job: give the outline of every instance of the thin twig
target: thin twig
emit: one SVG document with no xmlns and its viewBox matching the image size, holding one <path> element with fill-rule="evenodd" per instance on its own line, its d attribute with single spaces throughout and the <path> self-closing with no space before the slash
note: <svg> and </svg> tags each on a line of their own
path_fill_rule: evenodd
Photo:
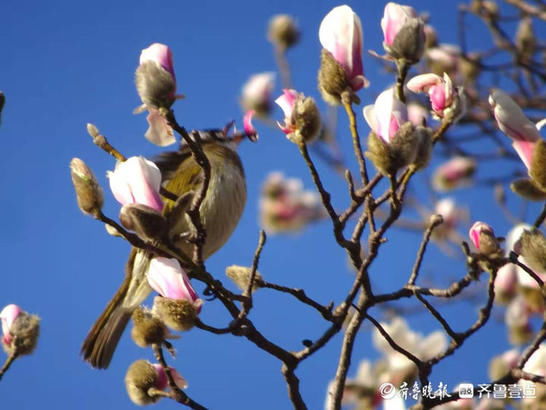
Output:
<svg viewBox="0 0 546 410">
<path fill-rule="evenodd" d="M 18 355 L 17 353 L 13 353 L 8 356 L 8 357 L 0 370 L 0 380 L 1 380 L 3 376 L 8 370 L 13 363 L 18 357 Z"/>
</svg>

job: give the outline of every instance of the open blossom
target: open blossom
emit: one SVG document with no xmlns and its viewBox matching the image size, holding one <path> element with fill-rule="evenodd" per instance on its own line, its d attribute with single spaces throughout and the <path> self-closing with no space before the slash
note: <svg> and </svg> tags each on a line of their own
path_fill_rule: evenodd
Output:
<svg viewBox="0 0 546 410">
<path fill-rule="evenodd" d="M 394 97 L 394 88 L 389 88 L 381 93 L 377 98 L 374 104 L 364 107 L 363 112 L 365 119 L 372 130 L 378 136 L 387 144 L 391 143 L 394 136 L 401 126 L 408 121 L 408 112 L 405 104 Z"/>
<path fill-rule="evenodd" d="M 147 273 L 147 280 L 151 287 L 162 296 L 177 300 L 185 300 L 194 304 L 198 303 L 199 299 L 197 294 L 193 288 L 186 273 L 182 268 L 177 260 L 163 257 L 156 257 L 151 260 Z"/>
<path fill-rule="evenodd" d="M 534 123 L 527 118 L 519 106 L 515 103 L 513 99 L 501 90 L 496 89 L 492 91 L 489 97 L 489 102 L 493 110 L 494 116 L 501 131 L 513 140 L 512 145 L 527 168 L 530 169 L 534 149 L 536 144 L 541 138 L 537 128 Z"/>
<path fill-rule="evenodd" d="M 287 179 L 280 173 L 276 172 L 270 174 L 267 178 L 262 187 L 262 195 L 260 201 L 260 217 L 262 226 L 270 233 L 274 233 L 300 230 L 307 224 L 321 219 L 325 216 L 323 207 L 318 196 L 315 192 L 304 190 L 301 180 L 292 178 Z"/>
<path fill-rule="evenodd" d="M 434 171 L 432 184 L 433 183 L 433 188 L 439 191 L 447 191 L 468 184 L 476 169 L 476 161 L 471 158 L 459 156 L 451 159 L 443 164 Z"/>
<path fill-rule="evenodd" d="M 362 26 L 359 18 L 348 5 L 343 5 L 334 8 L 325 16 L 321 23 L 319 30 L 319 39 L 321 44 L 343 68 L 345 72 L 347 81 L 354 92 L 367 85 L 367 81 L 364 76 L 362 60 L 362 47 L 363 41 Z"/>
<path fill-rule="evenodd" d="M 172 129 L 158 109 L 169 108 L 178 97 L 176 94 L 176 83 L 172 53 L 169 47 L 160 43 L 154 43 L 142 51 L 140 56 L 139 65 L 136 71 L 136 85 L 138 93 L 143 103 L 143 105 L 135 110 L 135 113 L 139 113 L 145 110 L 149 111 L 147 119 L 149 126 L 145 136 L 150 142 L 160 146 L 166 146 L 176 142 Z"/>
<path fill-rule="evenodd" d="M 286 134 L 287 138 L 293 142 L 297 142 L 301 139 L 305 142 L 309 142 L 318 134 L 320 127 L 320 115 L 317 107 L 314 101 L 311 97 L 307 97 L 293 89 L 284 89 L 282 95 L 275 100 L 275 103 L 279 105 L 285 114 L 284 125 L 277 123 L 281 130 Z"/>
<path fill-rule="evenodd" d="M 409 80 L 407 84 L 408 89 L 417 93 L 423 92 L 428 93 L 433 112 L 440 118 L 444 118 L 444 110 L 450 108 L 455 100 L 458 96 L 457 91 L 453 85 L 449 76 L 445 72 L 443 78 L 435 74 L 430 73 L 416 76 Z"/>
<path fill-rule="evenodd" d="M 140 156 L 130 157 L 125 161 L 117 163 L 114 171 L 109 171 L 107 174 L 112 192 L 117 201 L 123 205 L 134 204 L 142 204 L 161 212 L 163 208 L 163 204 L 159 194 L 161 179 L 161 173 L 157 166 L 152 162 Z"/>
<path fill-rule="evenodd" d="M 403 58 L 413 63 L 418 61 L 421 57 L 424 50 L 426 40 L 423 21 L 418 17 L 417 13 L 412 7 L 398 4 L 390 1 L 385 7 L 384 11 L 384 15 L 381 21 L 381 26 L 384 37 L 384 48 L 393 58 Z"/>
<path fill-rule="evenodd" d="M 252 75 L 244 85 L 243 84 L 241 95 L 241 104 L 246 111 L 254 110 L 258 116 L 268 116 L 272 107 L 271 95 L 275 84 L 275 74 L 271 72 L 265 72 L 253 75 Z"/>
</svg>

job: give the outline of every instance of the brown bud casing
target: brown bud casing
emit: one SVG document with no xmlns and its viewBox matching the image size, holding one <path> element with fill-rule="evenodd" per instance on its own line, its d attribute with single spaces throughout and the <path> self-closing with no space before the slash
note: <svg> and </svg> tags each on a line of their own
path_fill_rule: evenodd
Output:
<svg viewBox="0 0 546 410">
<path fill-rule="evenodd" d="M 154 303 L 153 310 L 169 328 L 178 331 L 185 331 L 189 330 L 194 326 L 197 313 L 195 306 L 190 302 L 186 300 L 179 300 L 171 299 L 166 297 L 156 296 L 154 299 Z"/>
<path fill-rule="evenodd" d="M 320 129 L 321 123 L 320 115 L 314 99 L 310 97 L 304 98 L 301 94 L 295 102 L 292 114 L 294 123 L 296 128 L 296 138 L 302 138 L 305 143 L 312 142 L 317 135 Z"/>
<path fill-rule="evenodd" d="M 3 347 L 7 354 L 27 355 L 32 353 L 37 344 L 40 328 L 39 321 L 40 323 L 40 318 L 36 315 L 32 315 L 26 312 L 20 312 L 9 329 L 10 334 L 14 337 L 10 345 L 3 343 Z"/>
<path fill-rule="evenodd" d="M 404 60 L 409 64 L 416 64 L 422 57 L 425 47 L 425 41 L 424 24 L 422 20 L 417 18 L 412 18 L 407 21 L 397 34 L 393 41 L 391 46 L 389 46 L 384 43 L 384 48 L 389 54 L 389 55 L 398 60 Z"/>
<path fill-rule="evenodd" d="M 250 280 L 252 269 L 248 267 L 245 267 L 237 265 L 233 265 L 226 268 L 226 274 L 241 290 L 246 291 Z M 251 291 L 253 292 L 260 288 L 260 283 L 263 282 L 263 279 L 259 272 L 256 272 L 255 277 Z"/>
<path fill-rule="evenodd" d="M 542 201 L 546 200 L 546 192 L 542 191 L 535 183 L 534 180 L 525 178 L 514 180 L 510 185 L 511 190 L 518 195 L 528 200 L 533 201 Z"/>
<path fill-rule="evenodd" d="M 541 190 L 546 192 L 546 141 L 541 139 L 536 142 L 535 147 L 533 151 L 532 158 L 529 171 L 529 175 L 535 184 Z"/>
<path fill-rule="evenodd" d="M 145 360 L 136 360 L 129 368 L 125 377 L 125 383 L 128 395 L 132 402 L 138 405 L 145 405 L 154 403 L 158 401 L 160 397 L 158 396 L 150 396 L 148 392 L 150 388 L 156 388 L 158 381 L 158 376 L 156 370 L 152 364 Z"/>
<path fill-rule="evenodd" d="M 321 55 L 321 62 L 318 77 L 318 88 L 324 100 L 331 105 L 337 105 L 341 104 L 341 97 L 344 92 L 351 91 L 352 97 L 355 103 L 359 103 L 360 101 L 357 96 L 353 94 L 344 69 L 336 60 L 328 50 L 322 48 Z"/>
<path fill-rule="evenodd" d="M 524 258 L 529 268 L 536 272 L 546 272 L 546 239 L 542 233 L 537 229 L 525 230 L 521 235 L 519 240 L 520 248 L 520 253 Z"/>
<path fill-rule="evenodd" d="M 292 16 L 285 14 L 280 14 L 272 17 L 269 23 L 268 36 L 269 41 L 279 47 L 283 51 L 296 44 L 300 37 L 300 33 Z"/>
<path fill-rule="evenodd" d="M 135 82 L 138 93 L 143 103 L 148 107 L 161 108 L 169 108 L 175 100 L 174 96 L 174 92 L 176 88 L 176 84 L 172 75 L 162 67 L 151 61 L 146 61 L 137 68 L 135 75 Z"/>
<path fill-rule="evenodd" d="M 121 224 L 127 229 L 135 232 L 140 238 L 148 240 L 159 239 L 165 236 L 167 229 L 167 223 L 165 218 L 158 212 L 152 208 L 142 204 L 130 204 L 122 206 L 119 217 Z"/>
<path fill-rule="evenodd" d="M 417 150 L 415 155 L 415 159 L 413 163 L 416 169 L 420 169 L 425 168 L 428 164 L 430 160 L 431 155 L 433 146 L 432 141 L 432 131 L 429 127 L 417 126 L 415 130 L 417 146 Z"/>
<path fill-rule="evenodd" d="M 78 205 L 81 211 L 86 214 L 93 216 L 97 216 L 101 211 L 103 204 L 103 192 L 94 175 L 87 165 L 80 158 L 75 158 L 70 162 L 70 166 L 72 181 L 75 189 Z"/>
<path fill-rule="evenodd" d="M 168 330 L 161 320 L 150 311 L 139 306 L 134 310 L 132 315 L 133 327 L 131 332 L 131 336 L 136 345 L 143 348 L 153 344 L 161 344 L 169 334 Z"/>
<path fill-rule="evenodd" d="M 537 47 L 536 38 L 535 34 L 533 30 L 532 21 L 531 17 L 523 17 L 518 26 L 515 39 L 516 47 L 519 53 L 520 57 L 523 61 L 529 61 L 535 53 Z"/>
</svg>

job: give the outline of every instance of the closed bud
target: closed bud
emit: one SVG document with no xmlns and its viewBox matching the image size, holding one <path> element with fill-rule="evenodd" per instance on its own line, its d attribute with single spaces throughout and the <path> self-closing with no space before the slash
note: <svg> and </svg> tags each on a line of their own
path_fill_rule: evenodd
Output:
<svg viewBox="0 0 546 410">
<path fill-rule="evenodd" d="M 430 128 L 422 126 L 415 126 L 415 135 L 417 146 L 415 155 L 415 159 L 412 164 L 416 169 L 422 169 L 427 166 L 430 160 L 431 155 L 433 146 L 432 141 L 432 131 Z"/>
<path fill-rule="evenodd" d="M 200 299 L 198 302 L 194 303 L 185 299 L 181 299 L 177 300 L 166 297 L 156 296 L 154 299 L 153 312 L 157 314 L 165 324 L 170 328 L 177 331 L 186 331 L 191 329 L 194 325 L 201 306 L 202 301 Z"/>
<path fill-rule="evenodd" d="M 479 253 L 486 255 L 490 255 L 499 251 L 499 245 L 498 241 L 495 236 L 493 229 L 487 224 L 479 221 L 474 223 L 469 232 L 469 237 Z"/>
<path fill-rule="evenodd" d="M 141 238 L 146 240 L 161 239 L 166 235 L 168 228 L 166 219 L 163 215 L 151 207 L 141 204 L 128 204 L 121 208 L 119 216 L 121 224 L 127 229 L 134 232 Z"/>
<path fill-rule="evenodd" d="M 128 394 L 132 402 L 138 405 L 147 405 L 157 402 L 162 396 L 154 394 L 154 390 L 165 390 L 168 385 L 168 378 L 165 369 L 159 364 L 153 364 L 145 360 L 136 360 L 129 368 L 126 374 L 125 383 Z M 187 381 L 174 369 L 170 367 L 168 369 L 177 387 L 182 389 L 187 387 Z"/>
<path fill-rule="evenodd" d="M 160 108 L 169 108 L 175 100 L 176 83 L 175 79 L 172 53 L 168 46 L 159 43 L 155 43 L 142 51 L 140 57 L 140 63 L 135 74 L 135 81 L 138 93 L 142 101 L 147 107 Z"/>
<path fill-rule="evenodd" d="M 341 98 L 342 94 L 350 89 L 347 81 L 345 72 L 342 66 L 337 62 L 329 51 L 324 48 L 321 53 L 321 62 L 318 77 L 318 86 L 324 101 L 331 105 L 337 105 L 341 104 Z M 358 103 L 360 101 L 356 95 L 353 95 L 354 102 Z"/>
<path fill-rule="evenodd" d="M 537 229 L 533 229 L 531 230 L 525 230 L 521 235 L 519 241 L 519 252 L 521 256 L 523 256 L 528 267 L 537 272 L 546 272 L 546 239 L 542 233 Z"/>
<path fill-rule="evenodd" d="M 152 344 L 161 344 L 166 338 L 171 336 L 164 323 L 155 315 L 151 311 L 139 306 L 134 310 L 132 314 L 133 328 L 131 332 L 131 336 L 136 345 L 144 348 Z"/>
<path fill-rule="evenodd" d="M 101 211 L 103 204 L 103 192 L 94 175 L 85 163 L 80 158 L 75 158 L 70 162 L 70 166 L 72 181 L 75 189 L 78 206 L 83 213 L 93 216 L 97 216 Z"/>
<path fill-rule="evenodd" d="M 495 298 L 495 302 L 505 305 L 509 303 L 513 299 L 516 294 L 517 290 L 517 280 L 518 282 L 516 265 L 512 263 L 507 263 L 498 269 L 496 277 L 494 282 Z"/>
<path fill-rule="evenodd" d="M 534 180 L 526 178 L 521 178 L 514 181 L 510 184 L 510 188 L 513 192 L 527 200 L 533 201 L 537 201 L 537 202 L 546 200 L 546 193 L 535 184 Z"/>
<path fill-rule="evenodd" d="M 284 125 L 278 124 L 280 128 L 286 135 L 289 140 L 296 143 L 307 143 L 312 141 L 317 135 L 320 129 L 321 122 L 319 112 L 314 100 L 310 97 L 305 97 L 303 94 L 291 89 L 285 89 L 282 96 L 278 97 L 275 101 L 283 110 L 285 117 L 285 121 Z"/>
<path fill-rule="evenodd" d="M 271 94 L 275 84 L 275 74 L 271 72 L 265 72 L 253 75 L 252 75 L 244 85 L 243 85 L 241 93 L 241 104 L 245 111 L 253 111 L 260 117 L 268 117 L 272 108 Z"/>
<path fill-rule="evenodd" d="M 489 376 L 491 380 L 497 380 L 501 378 L 507 374 L 511 370 L 516 367 L 519 359 L 520 354 L 515 348 L 506 352 L 501 355 L 494 357 L 491 361 L 489 367 Z"/>
<path fill-rule="evenodd" d="M 512 300 L 508 306 L 505 313 L 505 321 L 508 328 L 510 343 L 517 345 L 527 343 L 532 338 L 533 334 L 530 324 L 530 310 L 525 300 L 520 295 L 518 297 Z"/>
<path fill-rule="evenodd" d="M 468 184 L 475 172 L 476 168 L 476 162 L 473 158 L 459 156 L 454 158 L 443 164 L 434 171 L 432 184 L 435 190 L 440 191 L 448 191 Z"/>
<path fill-rule="evenodd" d="M 3 348 L 8 355 L 26 355 L 31 354 L 36 347 L 39 335 L 39 326 L 40 318 L 36 315 L 32 315 L 23 311 L 17 305 L 11 304 L 5 307 L 0 313 L 0 317 L 3 335 L 1 340 Z"/>
<path fill-rule="evenodd" d="M 226 274 L 241 290 L 246 291 L 251 277 L 252 269 L 250 268 L 237 265 L 233 265 L 226 268 Z M 263 281 L 263 279 L 259 272 L 255 272 L 255 277 L 251 291 L 253 292 L 260 288 Z"/>
<path fill-rule="evenodd" d="M 532 22 L 531 17 L 523 17 L 520 22 L 517 29 L 515 41 L 516 46 L 522 60 L 525 61 L 529 61 L 535 53 L 537 44 L 536 43 L 536 37 L 533 31 Z"/>
<path fill-rule="evenodd" d="M 295 21 L 293 17 L 286 14 L 280 14 L 272 17 L 269 23 L 268 36 L 269 41 L 284 51 L 298 42 L 300 34 Z"/>
<path fill-rule="evenodd" d="M 381 21 L 381 25 L 384 35 L 384 40 L 383 45 L 388 54 L 392 57 L 398 60 L 404 60 L 410 64 L 414 64 L 418 62 L 422 56 L 425 48 L 426 39 L 423 20 L 418 17 L 416 11 L 411 7 L 391 2 L 386 5 L 384 12 L 384 16 Z"/>
</svg>

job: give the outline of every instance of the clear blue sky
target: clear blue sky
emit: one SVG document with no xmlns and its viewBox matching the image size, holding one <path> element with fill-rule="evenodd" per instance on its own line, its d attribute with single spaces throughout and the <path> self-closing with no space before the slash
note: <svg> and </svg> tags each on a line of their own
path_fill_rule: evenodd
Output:
<svg viewBox="0 0 546 410">
<path fill-rule="evenodd" d="M 316 82 L 320 49 L 317 31 L 322 17 L 340 2 L 324 1 L 121 1 L 78 2 L 63 0 L 18 2 L 5 0 L 2 4 L 0 85 L 7 97 L 0 134 L 2 157 L 0 164 L 0 209 L 3 216 L 0 250 L 3 260 L 0 290 L 0 307 L 13 302 L 42 317 L 42 334 L 35 354 L 18 360 L 0 383 L 0 400 L 2 409 L 133 409 L 122 382 L 128 365 L 138 358 L 152 358 L 152 352 L 135 346 L 126 333 L 108 371 L 93 370 L 79 358 L 79 349 L 87 331 L 121 282 L 129 244 L 107 235 L 102 225 L 83 215 L 77 208 L 68 167 L 71 157 L 84 158 L 105 188 L 105 211 L 115 218 L 120 207 L 107 189 L 106 171 L 114 167 L 114 161 L 92 144 L 84 125 L 91 121 L 126 155 L 152 156 L 161 150 L 144 140 L 145 116 L 131 114 L 139 102 L 133 80 L 140 50 L 157 41 L 172 47 L 179 90 L 188 97 L 174 105 L 179 122 L 189 128 L 213 128 L 241 118 L 238 96 L 242 85 L 252 73 L 275 70 L 273 55 L 265 34 L 267 20 L 277 12 L 295 15 L 303 33 L 301 43 L 288 53 L 296 88 L 316 98 L 321 108 L 325 106 L 317 93 Z M 172 363 L 189 381 L 188 395 L 212 409 L 281 409 L 290 408 L 279 363 L 243 339 L 232 336 L 215 336 L 196 330 L 186 333 L 175 343 L 179 355 Z M 329 222 L 321 222 L 296 235 L 270 237 L 264 251 L 260 271 L 267 280 L 304 289 L 322 303 L 339 301 L 353 279 L 345 256 L 334 243 Z M 241 153 L 248 178 L 248 200 L 243 220 L 227 245 L 207 262 L 208 270 L 227 282 L 223 269 L 230 264 L 250 265 L 258 237 L 258 200 L 261 182 L 271 170 L 280 170 L 289 176 L 300 176 L 309 188 L 312 184 L 296 149 L 279 131 L 256 121 L 262 136 L 258 144 L 243 144 Z M 266 290 L 257 292 L 251 318 L 264 334 L 288 349 L 300 350 L 302 339 L 316 339 L 327 326 L 316 313 L 294 304 L 290 299 Z M 508 345 L 503 329 L 491 322 L 454 357 L 447 360 L 433 374 L 433 380 L 454 387 L 459 381 L 486 382 L 488 357 L 482 352 L 501 353 Z M 374 287 L 385 291 L 392 290 L 406 279 L 421 235 L 391 232 L 389 242 L 371 272 Z M 303 396 L 312 410 L 322 408 L 327 384 L 334 374 L 341 340 L 340 336 L 298 369 Z M 385 1 L 349 1 L 363 22 L 364 48 L 382 51 L 380 21 Z M 455 1 L 411 1 L 419 11 L 429 11 L 443 42 L 456 42 Z M 424 264 L 424 275 L 439 285 L 464 275 L 464 263 L 454 264 L 433 247 Z M 485 219 L 503 236 L 509 227 L 500 213 L 491 213 L 489 199 L 476 203 L 477 190 L 460 193 L 462 201 L 473 199 L 472 219 Z M 373 102 L 377 93 L 393 82 L 366 53 L 363 62 L 372 87 L 359 93 L 365 105 Z M 360 359 L 378 357 L 371 343 L 369 324 L 364 326 L 356 346 L 351 376 Z M 201 315 L 203 321 L 223 328 L 230 320 L 218 302 L 206 302 Z M 346 189 L 339 177 L 321 165 L 326 186 L 337 196 L 336 207 L 347 205 Z M 475 306 L 444 310 L 459 326 L 467 326 L 475 320 Z M 427 333 L 440 327 L 425 314 L 407 317 L 415 329 Z M 346 120 L 340 111 L 339 137 L 348 159 L 352 161 Z M 357 107 L 360 134 L 369 132 Z M 156 408 L 176 408 L 180 405 L 164 400 Z M 471 27 L 472 40 L 483 41 L 485 37 Z M 274 119 L 281 119 L 282 113 L 276 108 Z M 415 179 L 423 184 L 427 173 Z M 485 166 L 485 177 L 493 172 Z M 278 82 L 274 94 L 281 93 Z"/>
</svg>

